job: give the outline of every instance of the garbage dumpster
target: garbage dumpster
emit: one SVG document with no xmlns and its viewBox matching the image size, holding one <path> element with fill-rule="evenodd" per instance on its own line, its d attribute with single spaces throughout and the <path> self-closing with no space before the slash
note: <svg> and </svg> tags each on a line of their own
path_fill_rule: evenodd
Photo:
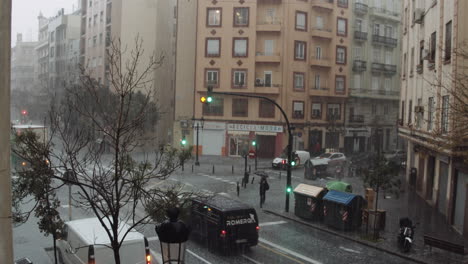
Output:
<svg viewBox="0 0 468 264">
<path fill-rule="evenodd" d="M 323 220 L 323 212 L 322 197 L 326 194 L 327 190 L 321 187 L 305 184 L 300 184 L 294 189 L 295 201 L 295 215 L 302 218 L 310 220 L 319 221 Z"/>
<path fill-rule="evenodd" d="M 16 260 L 14 264 L 33 264 L 33 262 L 27 258 L 23 258 Z"/>
<path fill-rule="evenodd" d="M 362 209 L 365 205 L 365 201 L 362 196 L 357 195 L 349 193 L 331 190 L 323 197 L 323 205 L 324 223 L 331 227 L 346 231 L 355 230 L 361 226 L 362 218 Z"/>
<path fill-rule="evenodd" d="M 321 178 L 325 177 L 327 172 L 328 162 L 322 159 L 310 159 L 305 162 L 304 167 L 304 177 L 305 179 L 314 180 L 318 178 L 316 177 L 321 177 Z"/>
<path fill-rule="evenodd" d="M 326 184 L 326 188 L 329 190 L 334 190 L 344 192 L 352 193 L 352 186 L 348 183 L 340 181 L 331 181 Z"/>
</svg>

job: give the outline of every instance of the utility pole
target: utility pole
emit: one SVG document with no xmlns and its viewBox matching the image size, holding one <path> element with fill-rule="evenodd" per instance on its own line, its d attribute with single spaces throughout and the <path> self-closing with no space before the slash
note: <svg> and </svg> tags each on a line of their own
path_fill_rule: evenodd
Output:
<svg viewBox="0 0 468 264">
<path fill-rule="evenodd" d="M 11 185 L 10 162 L 10 89 L 11 33 L 11 14 L 12 0 L 0 0 L 0 69 L 2 69 L 0 72 L 0 238 L 0 258 L 3 263 L 13 263 L 12 223 L 11 200 Z"/>
</svg>

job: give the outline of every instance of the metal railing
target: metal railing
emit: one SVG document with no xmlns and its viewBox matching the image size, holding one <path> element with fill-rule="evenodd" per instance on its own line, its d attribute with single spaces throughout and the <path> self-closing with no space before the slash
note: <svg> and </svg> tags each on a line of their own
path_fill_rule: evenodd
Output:
<svg viewBox="0 0 468 264">
<path fill-rule="evenodd" d="M 281 19 L 279 18 L 267 18 L 263 20 L 257 20 L 257 25 L 281 25 Z"/>
<path fill-rule="evenodd" d="M 364 123 L 365 118 L 364 115 L 350 115 L 349 120 L 350 122 L 359 123 Z"/>
<path fill-rule="evenodd" d="M 256 56 L 280 56 L 280 53 L 270 52 L 256 52 Z"/>
<path fill-rule="evenodd" d="M 384 67 L 384 72 L 387 74 L 396 74 L 397 67 L 395 66 L 397 65 L 385 64 Z"/>
<path fill-rule="evenodd" d="M 354 60 L 353 63 L 353 71 L 360 72 L 365 71 L 367 68 L 367 62 L 362 60 Z"/>
<path fill-rule="evenodd" d="M 367 37 L 368 33 L 366 32 L 361 31 L 357 30 L 355 31 L 354 32 L 354 38 L 358 40 L 367 40 Z"/>
<path fill-rule="evenodd" d="M 371 66 L 371 71 L 375 73 L 379 73 L 384 72 L 384 65 L 383 63 L 379 63 L 373 62 Z"/>
<path fill-rule="evenodd" d="M 362 14 L 366 14 L 368 11 L 368 5 L 361 3 L 355 3 L 355 12 Z"/>
<path fill-rule="evenodd" d="M 372 38 L 373 43 L 378 44 L 384 45 L 390 47 L 396 47 L 397 45 L 397 39 L 389 37 L 377 35 L 378 34 L 374 34 L 373 33 Z"/>
<path fill-rule="evenodd" d="M 329 89 L 328 87 L 320 86 L 318 87 L 314 85 L 314 86 L 311 87 L 312 90 L 321 91 L 328 91 Z"/>
<path fill-rule="evenodd" d="M 399 96 L 399 91 L 395 91 L 380 89 L 365 89 L 355 88 L 351 88 L 351 94 L 357 94 L 364 95 L 362 94 L 373 95 L 378 95 L 395 96 Z"/>
</svg>

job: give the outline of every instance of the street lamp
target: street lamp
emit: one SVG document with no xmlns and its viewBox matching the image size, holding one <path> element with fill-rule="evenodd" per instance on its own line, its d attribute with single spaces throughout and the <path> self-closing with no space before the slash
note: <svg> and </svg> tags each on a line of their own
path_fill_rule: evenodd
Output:
<svg viewBox="0 0 468 264">
<path fill-rule="evenodd" d="M 186 242 L 190 233 L 190 230 L 184 222 L 178 220 L 179 212 L 180 212 L 178 208 L 169 208 L 166 212 L 169 219 L 165 221 L 161 224 L 156 226 L 155 229 L 159 239 L 161 247 L 161 252 L 163 264 L 184 264 L 185 260 Z"/>
<path fill-rule="evenodd" d="M 202 117 L 201 119 L 197 119 L 194 117 L 192 117 L 192 128 L 196 128 L 196 156 L 195 165 L 198 166 L 200 165 L 199 160 L 199 130 L 200 126 L 203 130 L 204 125 L 204 118 Z M 196 121 L 201 121 L 199 122 L 194 122 Z"/>
</svg>

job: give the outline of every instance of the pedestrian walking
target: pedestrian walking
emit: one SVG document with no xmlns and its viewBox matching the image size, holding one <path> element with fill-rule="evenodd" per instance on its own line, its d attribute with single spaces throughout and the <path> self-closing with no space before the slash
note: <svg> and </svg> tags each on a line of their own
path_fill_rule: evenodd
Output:
<svg viewBox="0 0 468 264">
<path fill-rule="evenodd" d="M 266 179 L 266 177 L 262 177 L 259 184 L 260 186 L 259 190 L 260 196 L 260 207 L 261 209 L 264 203 L 265 203 L 266 195 L 266 191 L 270 190 L 269 189 L 269 185 Z"/>
</svg>

